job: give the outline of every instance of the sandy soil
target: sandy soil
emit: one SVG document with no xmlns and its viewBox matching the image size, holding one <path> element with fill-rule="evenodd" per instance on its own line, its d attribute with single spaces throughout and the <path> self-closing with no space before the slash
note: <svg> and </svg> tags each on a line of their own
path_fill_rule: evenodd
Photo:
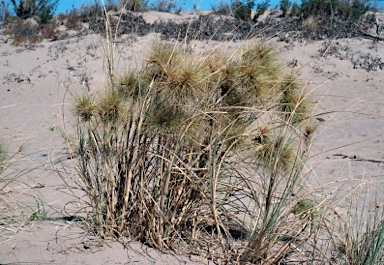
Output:
<svg viewBox="0 0 384 265">
<path fill-rule="evenodd" d="M 21 145 L 23 150 L 17 157 L 8 174 L 19 174 L 18 182 L 27 184 L 34 197 L 27 200 L 32 213 L 42 204 L 47 216 L 46 221 L 31 221 L 0 246 L 0 263 L 29 264 L 117 264 L 192 264 L 199 261 L 197 257 L 176 256 L 145 248 L 137 243 L 130 243 L 126 249 L 119 242 L 102 242 L 81 229 L 78 221 L 61 218 L 70 215 L 76 215 L 74 197 L 69 194 L 59 174 L 75 174 L 73 164 L 69 161 L 65 143 L 61 135 L 63 128 L 71 133 L 71 101 L 74 96 L 88 90 L 94 91 L 104 87 L 104 42 L 99 36 L 92 34 L 85 37 L 74 37 L 54 42 L 44 41 L 33 48 L 16 47 L 2 41 L 0 45 L 0 139 L 9 144 L 9 149 L 14 152 Z M 276 38 L 271 40 L 281 55 L 282 60 L 294 71 L 299 71 L 303 82 L 316 100 L 316 110 L 319 126 L 315 135 L 311 155 L 306 168 L 312 172 L 307 183 L 311 190 L 337 198 L 365 182 L 375 183 L 380 189 L 384 188 L 382 162 L 384 158 L 384 80 L 383 69 L 366 70 L 373 58 L 384 58 L 384 47 L 382 43 L 374 44 L 368 39 L 342 39 L 333 41 L 281 42 Z M 141 65 L 141 59 L 151 43 L 159 38 L 155 33 L 142 37 L 123 35 L 116 46 L 117 62 L 119 71 Z M 149 23 L 158 19 L 172 19 L 174 15 L 163 15 L 156 13 L 147 13 L 145 18 Z M 324 48 L 329 46 L 329 52 L 335 46 L 337 50 L 324 55 Z M 15 197 L 25 198 L 25 194 L 14 192 Z M 232 48 L 239 44 L 231 43 Z"/>
</svg>

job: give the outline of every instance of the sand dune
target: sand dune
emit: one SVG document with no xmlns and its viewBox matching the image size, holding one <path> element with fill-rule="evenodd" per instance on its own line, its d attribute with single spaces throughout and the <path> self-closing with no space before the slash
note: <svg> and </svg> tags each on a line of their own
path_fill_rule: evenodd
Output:
<svg viewBox="0 0 384 265">
<path fill-rule="evenodd" d="M 0 263 L 25 264 L 31 262 L 38 264 L 174 264 L 180 263 L 193 264 L 198 261 L 198 257 L 175 256 L 146 248 L 137 243 L 131 243 L 127 249 L 117 242 L 102 242 L 79 227 L 79 221 L 61 218 L 69 214 L 76 215 L 74 198 L 68 192 L 57 170 L 64 174 L 76 174 L 61 133 L 62 129 L 72 132 L 71 104 L 73 97 L 85 91 L 96 91 L 103 88 L 105 83 L 104 39 L 94 33 L 79 37 L 74 36 L 67 39 L 52 42 L 45 40 L 31 48 L 17 47 L 5 42 L 0 43 L 0 140 L 10 143 L 9 150 L 15 150 L 22 145 L 24 149 L 18 162 L 13 165 L 13 171 L 29 169 L 19 179 L 31 186 L 44 204 L 48 219 L 41 222 L 32 222 L 24 227 L 0 248 Z M 316 191 L 322 190 L 324 195 L 329 195 L 341 188 L 340 194 L 359 184 L 362 180 L 373 182 L 382 189 L 383 185 L 384 133 L 384 74 L 384 47 L 382 42 L 373 44 L 372 40 L 357 38 L 298 42 L 294 40 L 283 42 L 276 37 L 269 41 L 274 44 L 284 62 L 294 71 L 298 71 L 307 89 L 316 101 L 316 110 L 319 127 L 315 135 L 307 170 L 313 173 L 307 182 L 309 187 Z M 152 34 L 140 37 L 122 35 L 116 45 L 118 71 L 141 66 L 141 61 L 151 43 L 159 40 L 159 34 Z M 181 20 L 180 16 L 153 12 L 144 15 L 146 23 L 153 23 L 159 19 L 173 19 Z M 183 17 L 188 22 L 192 15 L 188 14 Z M 324 53 L 325 47 L 329 47 L 328 52 Z M 231 43 L 234 48 L 239 43 Z"/>
</svg>

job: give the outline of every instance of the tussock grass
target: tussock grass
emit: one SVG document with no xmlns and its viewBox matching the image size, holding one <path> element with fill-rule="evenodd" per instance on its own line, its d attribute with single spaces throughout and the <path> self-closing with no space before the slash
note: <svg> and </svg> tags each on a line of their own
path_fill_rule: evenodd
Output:
<svg viewBox="0 0 384 265">
<path fill-rule="evenodd" d="M 171 45 L 157 43 L 149 50 L 145 66 L 141 70 L 119 74 L 118 78 L 112 77 L 106 89 L 97 95 L 85 95 L 76 99 L 74 105 L 74 113 L 77 118 L 76 139 L 72 143 L 72 150 L 76 155 L 81 187 L 87 195 L 92 212 L 91 228 L 100 235 L 137 240 L 160 249 L 199 253 L 223 262 L 277 262 L 290 253 L 294 244 L 305 244 L 314 233 L 306 228 L 312 219 L 295 210 L 295 205 L 301 201 L 301 183 L 305 177 L 302 170 L 309 145 L 311 130 L 307 129 L 311 111 L 307 96 L 294 74 L 286 75 L 273 49 L 267 43 L 254 43 L 242 46 L 233 55 L 216 50 L 200 53 L 177 44 Z"/>
</svg>

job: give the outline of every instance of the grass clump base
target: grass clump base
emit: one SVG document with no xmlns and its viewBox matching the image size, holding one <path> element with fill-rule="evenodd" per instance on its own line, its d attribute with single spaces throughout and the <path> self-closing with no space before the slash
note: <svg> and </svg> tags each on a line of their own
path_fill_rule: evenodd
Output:
<svg viewBox="0 0 384 265">
<path fill-rule="evenodd" d="M 250 262 L 275 264 L 293 251 L 293 246 L 310 241 L 317 228 L 306 229 L 312 221 L 311 214 L 305 215 L 294 210 L 296 204 L 303 200 L 301 193 L 301 183 L 304 178 L 302 170 L 309 145 L 310 101 L 294 75 L 286 75 L 273 49 L 263 42 L 241 47 L 233 55 L 215 50 L 199 53 L 191 49 L 175 45 L 155 44 L 148 54 L 145 66 L 140 71 L 124 73 L 112 80 L 111 85 L 97 95 L 87 95 L 77 98 L 74 104 L 74 113 L 78 119 L 76 136 L 71 144 L 76 157 L 81 187 L 87 195 L 91 209 L 91 229 L 101 235 L 139 241 L 160 249 L 201 254 L 223 263 Z"/>
</svg>

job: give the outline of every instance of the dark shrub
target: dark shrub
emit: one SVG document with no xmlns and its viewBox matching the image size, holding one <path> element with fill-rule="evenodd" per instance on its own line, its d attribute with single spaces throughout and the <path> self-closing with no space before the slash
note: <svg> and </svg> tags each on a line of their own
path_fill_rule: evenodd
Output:
<svg viewBox="0 0 384 265">
<path fill-rule="evenodd" d="M 120 0 L 120 4 L 125 7 L 125 9 L 129 10 L 130 11 L 143 11 L 148 10 L 148 1 L 144 0 Z M 172 2 L 174 2 L 173 0 Z"/>
<path fill-rule="evenodd" d="M 355 0 L 351 3 L 340 1 L 338 6 L 340 10 L 340 15 L 345 18 L 356 20 L 363 16 L 371 7 L 368 0 Z"/>
<path fill-rule="evenodd" d="M 298 2 L 297 4 L 296 2 L 292 4 L 291 13 L 290 11 L 290 16 L 295 16 L 299 15 L 300 11 L 300 6 L 299 8 Z"/>
<path fill-rule="evenodd" d="M 23 19 L 25 19 L 37 16 L 42 24 L 45 24 L 51 21 L 59 0 L 11 0 L 14 10 L 17 16 Z"/>
<path fill-rule="evenodd" d="M 357 20 L 363 15 L 371 8 L 369 0 L 353 0 L 352 2 L 344 0 L 331 0 L 327 1 L 321 0 L 303 0 L 301 6 L 301 15 L 305 18 L 312 16 L 320 16 L 324 18 L 329 17 L 333 17 L 335 16 L 344 19 L 350 19 Z"/>
<path fill-rule="evenodd" d="M 215 14 L 222 15 L 230 15 L 232 13 L 231 6 L 230 4 L 224 2 L 220 2 L 218 6 L 212 6 L 211 8 Z"/>
<path fill-rule="evenodd" d="M 290 8 L 291 8 L 292 2 L 289 0 L 280 0 L 280 8 L 282 12 L 282 17 L 286 17 Z"/>
<path fill-rule="evenodd" d="M 246 21 L 250 19 L 251 19 L 251 11 L 254 6 L 254 1 L 246 1 L 234 0 L 231 4 L 232 10 L 235 17 L 235 18 Z"/>
<path fill-rule="evenodd" d="M 87 5 L 82 5 L 80 8 L 80 15 L 82 22 L 87 22 L 91 24 L 93 24 L 95 23 L 103 17 L 104 11 L 102 5 L 97 1 Z"/>
<path fill-rule="evenodd" d="M 258 3 L 256 7 L 256 13 L 253 19 L 254 22 L 256 22 L 259 17 L 265 13 L 265 12 L 268 8 L 269 4 L 269 0 L 265 0 L 261 3 Z"/>
</svg>

